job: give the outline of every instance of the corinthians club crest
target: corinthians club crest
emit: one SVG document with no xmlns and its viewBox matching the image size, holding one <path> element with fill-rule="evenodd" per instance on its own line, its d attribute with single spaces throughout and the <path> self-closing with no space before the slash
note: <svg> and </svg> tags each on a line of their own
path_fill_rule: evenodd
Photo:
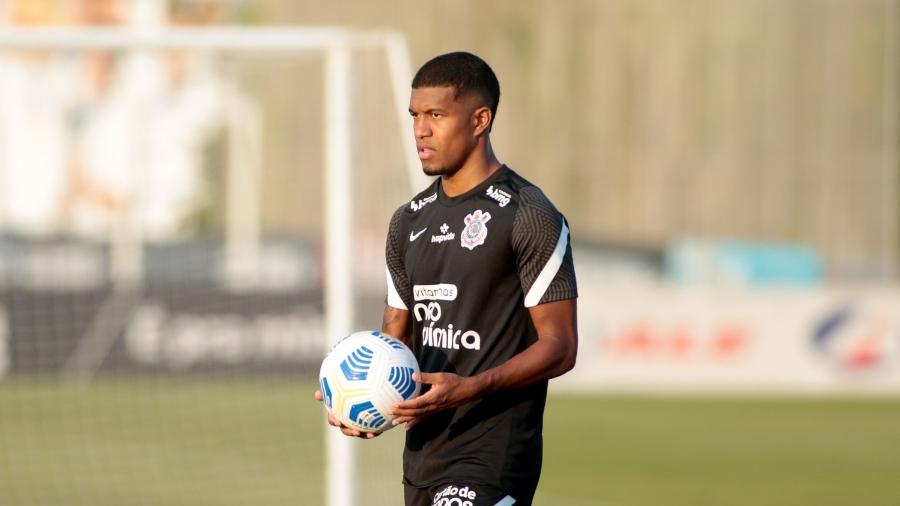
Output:
<svg viewBox="0 0 900 506">
<path fill-rule="evenodd" d="M 476 210 L 472 213 L 467 215 L 464 220 L 466 225 L 461 234 L 461 245 L 473 251 L 475 247 L 484 243 L 488 232 L 486 224 L 491 218 L 490 213 Z"/>
</svg>

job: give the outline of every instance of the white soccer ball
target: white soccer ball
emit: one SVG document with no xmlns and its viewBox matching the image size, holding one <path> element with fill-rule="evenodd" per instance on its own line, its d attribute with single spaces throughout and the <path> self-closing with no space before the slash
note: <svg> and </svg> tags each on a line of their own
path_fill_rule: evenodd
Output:
<svg viewBox="0 0 900 506">
<path fill-rule="evenodd" d="M 417 360 L 411 351 L 402 343 L 377 331 L 361 331 L 344 338 L 330 349 L 321 365 L 319 379 L 320 388 L 326 409 L 346 426 L 364 432 L 380 433 L 393 427 L 391 423 L 394 417 L 388 412 L 396 403 L 415 397 L 420 393 L 420 385 L 412 380 L 412 374 L 419 371 Z"/>
</svg>

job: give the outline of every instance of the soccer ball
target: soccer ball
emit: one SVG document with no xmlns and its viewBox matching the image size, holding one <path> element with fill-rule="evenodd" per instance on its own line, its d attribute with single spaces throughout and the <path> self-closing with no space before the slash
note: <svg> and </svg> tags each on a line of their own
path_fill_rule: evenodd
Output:
<svg viewBox="0 0 900 506">
<path fill-rule="evenodd" d="M 411 351 L 404 344 L 377 331 L 362 331 L 343 338 L 329 350 L 322 363 L 319 378 L 320 388 L 326 409 L 346 426 L 364 432 L 379 433 L 392 428 L 393 416 L 388 412 L 396 403 L 415 397 L 420 392 L 420 386 L 412 378 L 412 374 L 419 371 L 417 360 Z"/>
</svg>

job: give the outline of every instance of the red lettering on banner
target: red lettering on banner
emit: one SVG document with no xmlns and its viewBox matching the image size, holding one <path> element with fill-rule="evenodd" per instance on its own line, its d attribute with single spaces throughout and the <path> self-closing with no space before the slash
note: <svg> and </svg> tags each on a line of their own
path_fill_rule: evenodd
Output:
<svg viewBox="0 0 900 506">
<path fill-rule="evenodd" d="M 745 348 L 749 339 L 746 329 L 742 326 L 738 325 L 726 325 L 715 335 L 711 344 L 713 353 L 721 358 L 730 358 L 739 353 Z"/>
<path fill-rule="evenodd" d="M 620 330 L 613 333 L 609 340 L 601 343 L 613 354 L 620 357 L 648 358 L 668 360 L 695 360 L 699 359 L 730 360 L 738 358 L 746 351 L 750 344 L 750 333 L 746 325 L 739 323 L 724 323 L 716 326 L 710 331 L 700 332 L 685 320 L 666 325 L 652 323 L 645 321 L 640 321 L 623 326 Z"/>
<path fill-rule="evenodd" d="M 669 344 L 672 355 L 679 356 L 686 356 L 693 352 L 695 345 L 695 340 L 690 329 L 687 324 L 682 322 L 683 323 L 676 324 L 669 339 Z"/>
<path fill-rule="evenodd" d="M 875 365 L 883 359 L 884 352 L 883 348 L 888 332 L 888 327 L 886 322 L 879 320 L 873 322 L 869 322 L 867 331 L 861 339 L 849 346 L 844 359 L 846 366 L 852 369 L 864 369 Z"/>
<path fill-rule="evenodd" d="M 613 350 L 620 352 L 650 352 L 653 347 L 653 341 L 649 329 L 649 324 L 642 322 L 624 330 L 620 336 L 612 340 Z"/>
</svg>

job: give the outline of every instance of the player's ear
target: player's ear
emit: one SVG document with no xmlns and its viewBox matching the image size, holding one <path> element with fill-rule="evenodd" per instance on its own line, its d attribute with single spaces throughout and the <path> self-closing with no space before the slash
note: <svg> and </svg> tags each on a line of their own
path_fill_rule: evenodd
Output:
<svg viewBox="0 0 900 506">
<path fill-rule="evenodd" d="M 475 136 L 479 136 L 489 131 L 490 126 L 493 114 L 490 108 L 485 106 L 477 108 L 473 113 L 472 118 Z"/>
</svg>

